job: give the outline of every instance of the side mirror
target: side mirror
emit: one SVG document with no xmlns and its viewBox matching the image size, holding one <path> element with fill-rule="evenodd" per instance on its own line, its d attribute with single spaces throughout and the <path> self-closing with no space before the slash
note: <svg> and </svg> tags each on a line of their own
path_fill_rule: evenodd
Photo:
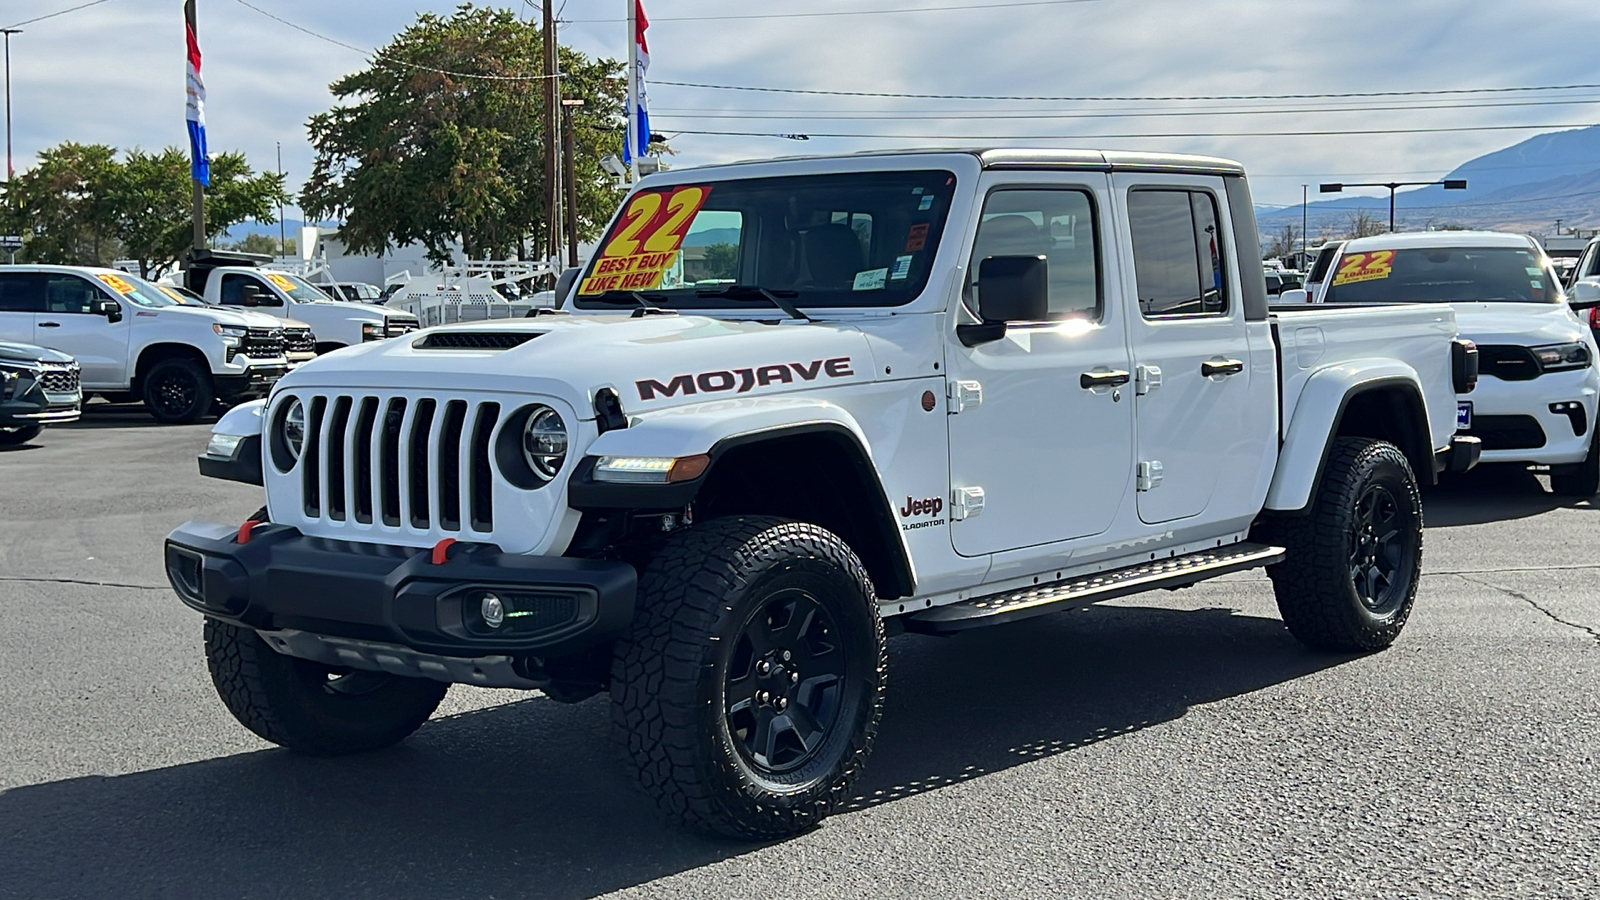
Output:
<svg viewBox="0 0 1600 900">
<path fill-rule="evenodd" d="M 1277 296 L 1276 303 L 1285 305 L 1292 304 L 1305 304 L 1310 302 L 1308 292 L 1303 289 L 1288 289 L 1280 292 Z"/>
<path fill-rule="evenodd" d="M 92 301 L 91 312 L 96 315 L 104 316 L 109 322 L 114 323 L 121 321 L 123 317 L 120 305 L 117 301 L 108 299 Z"/>
<path fill-rule="evenodd" d="M 957 325 L 957 337 L 968 347 L 1000 339 L 1005 335 L 1008 323 L 1045 321 L 1048 317 L 1048 265 L 1044 256 L 994 256 L 981 260 L 977 282 L 980 324 Z"/>
<path fill-rule="evenodd" d="M 1575 310 L 1591 309 L 1600 306 L 1600 283 L 1586 279 L 1575 282 L 1572 286 L 1569 296 L 1569 306 Z"/>
<path fill-rule="evenodd" d="M 557 306 L 563 305 L 567 296 L 582 270 L 576 267 L 564 269 L 557 279 L 555 287 L 555 302 Z"/>
</svg>

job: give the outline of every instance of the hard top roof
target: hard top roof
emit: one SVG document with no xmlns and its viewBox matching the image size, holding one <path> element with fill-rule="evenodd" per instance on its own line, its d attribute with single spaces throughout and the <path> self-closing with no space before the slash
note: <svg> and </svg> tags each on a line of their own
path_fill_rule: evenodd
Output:
<svg viewBox="0 0 1600 900">
<path fill-rule="evenodd" d="M 1006 148 L 941 148 L 909 150 L 880 150 L 841 154 L 798 155 L 745 160 L 692 168 L 699 171 L 799 161 L 844 160 L 868 158 L 946 156 L 955 154 L 975 156 L 983 168 L 1002 169 L 1065 169 L 1107 171 L 1163 171 L 1237 175 L 1244 175 L 1244 168 L 1240 163 L 1227 159 L 1186 154 L 1066 149 Z M 672 173 L 688 172 L 692 169 L 678 169 Z"/>
<path fill-rule="evenodd" d="M 1530 249 L 1531 239 L 1525 235 L 1507 232 L 1483 231 L 1431 231 L 1423 232 L 1391 233 L 1348 240 L 1342 248 L 1345 253 L 1358 252 L 1379 249 L 1499 247 Z"/>
</svg>

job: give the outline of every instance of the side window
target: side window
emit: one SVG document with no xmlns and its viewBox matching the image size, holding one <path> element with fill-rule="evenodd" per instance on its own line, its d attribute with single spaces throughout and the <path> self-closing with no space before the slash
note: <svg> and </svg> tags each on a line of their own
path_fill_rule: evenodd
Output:
<svg viewBox="0 0 1600 900">
<path fill-rule="evenodd" d="M 281 302 L 252 276 L 244 274 L 228 273 L 223 276 L 219 289 L 221 305 L 227 305 L 253 307 L 258 306 L 280 306 Z"/>
<path fill-rule="evenodd" d="M 1149 318 L 1226 314 L 1228 308 L 1223 253 L 1216 200 L 1210 193 L 1196 190 L 1138 189 L 1129 191 L 1128 206 L 1140 313 Z"/>
<path fill-rule="evenodd" d="M 978 309 L 977 281 L 982 261 L 988 257 L 1020 255 L 1045 257 L 1047 264 L 1050 319 L 1099 318 L 1102 309 L 1097 224 L 1092 194 L 1079 189 L 1015 189 L 997 189 L 987 196 L 974 244 L 966 292 L 969 308 Z"/>
<path fill-rule="evenodd" d="M 18 312 L 31 313 L 44 311 L 43 275 L 27 273 L 0 274 L 0 312 Z"/>
<path fill-rule="evenodd" d="M 72 275 L 47 275 L 45 283 L 45 310 L 50 313 L 91 314 L 93 302 L 105 297 L 98 289 L 85 279 Z"/>
</svg>

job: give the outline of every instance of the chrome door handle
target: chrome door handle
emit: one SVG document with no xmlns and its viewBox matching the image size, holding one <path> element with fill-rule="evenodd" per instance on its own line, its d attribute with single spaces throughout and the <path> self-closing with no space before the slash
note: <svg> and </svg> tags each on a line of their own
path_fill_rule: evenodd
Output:
<svg viewBox="0 0 1600 900">
<path fill-rule="evenodd" d="M 1244 369 L 1244 362 L 1237 360 L 1228 359 L 1206 360 L 1201 363 L 1201 373 L 1203 377 L 1223 376 L 1241 373 Z"/>
<path fill-rule="evenodd" d="M 1080 375 L 1080 387 L 1087 390 L 1105 387 L 1116 387 L 1128 384 L 1132 377 L 1128 371 L 1120 370 L 1085 372 Z"/>
<path fill-rule="evenodd" d="M 39 327 L 60 327 L 60 323 L 54 322 L 38 322 L 35 324 Z"/>
</svg>

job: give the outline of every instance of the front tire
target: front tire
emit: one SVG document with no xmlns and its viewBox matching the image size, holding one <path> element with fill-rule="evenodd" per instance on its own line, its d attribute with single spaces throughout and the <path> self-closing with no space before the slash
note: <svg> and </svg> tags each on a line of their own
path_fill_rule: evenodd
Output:
<svg viewBox="0 0 1600 900">
<path fill-rule="evenodd" d="M 185 358 L 170 358 L 157 363 L 142 379 L 142 393 L 145 404 L 152 417 L 164 424 L 191 424 L 197 421 L 211 409 L 215 396 L 211 376 L 204 366 L 193 360 Z"/>
<path fill-rule="evenodd" d="M 741 516 L 715 520 L 678 532 L 641 575 L 639 610 L 630 634 L 617 645 L 612 674 L 612 720 L 641 784 L 671 820 L 696 830 L 742 839 L 771 839 L 805 830 L 839 807 L 868 756 L 880 720 L 886 663 L 885 638 L 870 579 L 856 555 L 841 539 L 818 526 L 768 517 Z"/>
<path fill-rule="evenodd" d="M 27 443 L 37 437 L 42 431 L 42 426 L 32 425 L 12 428 L 0 428 L 0 446 L 15 446 Z"/>
<path fill-rule="evenodd" d="M 293 750 L 325 756 L 365 752 L 393 745 L 410 735 L 428 719 L 448 691 L 445 683 L 378 672 L 337 669 L 275 652 L 254 631 L 207 618 L 204 629 L 205 652 L 212 680 L 223 701 L 239 722 L 265 740 Z"/>
<path fill-rule="evenodd" d="M 1582 498 L 1593 497 L 1600 489 L 1600 440 L 1592 436 L 1590 447 L 1584 460 L 1571 470 L 1551 473 L 1552 492 L 1558 495 Z"/>
<path fill-rule="evenodd" d="M 1391 443 L 1362 438 L 1339 438 L 1335 444 L 1307 515 L 1274 519 L 1265 537 L 1286 546 L 1286 560 L 1268 568 L 1284 624 L 1300 642 L 1317 649 L 1347 652 L 1380 650 L 1396 640 L 1413 607 L 1421 569 L 1422 505 L 1415 476 L 1404 454 Z"/>
</svg>

